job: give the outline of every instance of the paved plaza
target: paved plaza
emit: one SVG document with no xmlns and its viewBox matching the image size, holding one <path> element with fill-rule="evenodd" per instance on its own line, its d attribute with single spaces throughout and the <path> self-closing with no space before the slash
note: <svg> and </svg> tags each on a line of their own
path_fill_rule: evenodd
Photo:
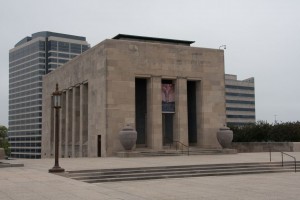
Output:
<svg viewBox="0 0 300 200">
<path fill-rule="evenodd" d="M 23 163 L 25 167 L 0 168 L 0 200 L 38 200 L 47 199 L 61 200 L 77 200 L 81 199 L 94 200 L 98 199 L 147 200 L 158 199 L 162 200 L 181 199 L 188 199 L 192 200 L 201 199 L 209 200 L 218 199 L 242 199 L 265 199 L 300 199 L 300 172 L 277 173 L 248 175 L 220 176 L 188 178 L 162 179 L 154 180 L 117 182 L 90 184 L 48 173 L 48 169 L 53 167 L 54 159 L 43 159 L 39 160 L 2 160 L 2 162 L 19 163 Z M 239 153 L 241 154 L 219 155 L 183 156 L 155 157 L 133 158 L 118 158 L 114 157 L 100 158 L 68 158 L 60 159 L 60 165 L 68 171 L 73 170 L 142 167 L 185 165 L 211 164 L 230 163 L 261 162 L 269 162 L 269 153 Z M 281 161 L 281 157 L 280 153 L 272 153 L 272 161 Z M 291 152 L 290 154 L 296 156 L 297 160 L 300 160 L 300 153 Z M 286 156 L 284 160 L 290 160 Z"/>
</svg>

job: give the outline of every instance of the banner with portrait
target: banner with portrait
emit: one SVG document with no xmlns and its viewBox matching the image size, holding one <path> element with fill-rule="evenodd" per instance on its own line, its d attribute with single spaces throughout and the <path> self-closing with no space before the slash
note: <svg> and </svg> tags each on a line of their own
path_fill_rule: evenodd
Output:
<svg viewBox="0 0 300 200">
<path fill-rule="evenodd" d="M 165 113 L 175 113 L 175 91 L 174 84 L 162 84 L 161 90 L 162 98 L 162 112 Z"/>
</svg>

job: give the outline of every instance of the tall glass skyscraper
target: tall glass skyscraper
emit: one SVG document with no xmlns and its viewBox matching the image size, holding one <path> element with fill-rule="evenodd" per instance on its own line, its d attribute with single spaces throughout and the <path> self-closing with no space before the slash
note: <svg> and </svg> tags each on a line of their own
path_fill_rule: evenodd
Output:
<svg viewBox="0 0 300 200">
<path fill-rule="evenodd" d="M 48 31 L 35 33 L 30 37 L 26 37 L 17 43 L 9 52 L 9 128 L 8 135 L 11 146 L 11 156 L 18 158 L 41 158 L 41 152 L 42 100 L 42 76 L 57 68 L 88 49 L 90 47 L 85 37 L 49 32 Z"/>
</svg>

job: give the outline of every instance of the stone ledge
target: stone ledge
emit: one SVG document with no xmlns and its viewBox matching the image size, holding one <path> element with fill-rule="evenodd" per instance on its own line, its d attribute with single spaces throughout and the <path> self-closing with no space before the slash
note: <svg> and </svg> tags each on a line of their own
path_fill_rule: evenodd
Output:
<svg viewBox="0 0 300 200">
<path fill-rule="evenodd" d="M 271 147 L 271 151 L 276 152 L 300 152 L 300 142 L 233 142 L 232 144 L 232 148 L 237 149 L 239 153 L 250 152 L 269 152 Z"/>
<path fill-rule="evenodd" d="M 226 149 L 222 149 L 222 153 L 225 154 L 237 154 L 238 152 L 238 150 L 233 148 L 231 149 L 230 149 L 224 148 Z"/>
<path fill-rule="evenodd" d="M 0 168 L 15 167 L 24 167 L 24 164 L 14 164 L 8 163 L 0 162 Z"/>
<path fill-rule="evenodd" d="M 135 157 L 139 157 L 143 156 L 139 153 L 141 152 L 133 151 L 121 151 L 123 152 L 118 152 L 117 151 L 116 156 L 122 158 Z"/>
</svg>

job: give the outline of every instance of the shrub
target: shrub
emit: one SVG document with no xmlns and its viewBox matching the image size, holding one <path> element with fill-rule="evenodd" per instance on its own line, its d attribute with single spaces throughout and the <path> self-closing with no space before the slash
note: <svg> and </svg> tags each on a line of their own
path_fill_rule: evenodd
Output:
<svg viewBox="0 0 300 200">
<path fill-rule="evenodd" d="M 7 155 L 11 154 L 10 153 L 10 151 L 9 147 L 10 147 L 9 143 L 7 139 L 7 128 L 5 126 L 1 126 L 0 124 L 0 148 L 4 148 L 6 156 Z"/>
<path fill-rule="evenodd" d="M 265 142 L 269 141 L 282 142 L 300 142 L 300 123 L 299 121 L 295 122 L 291 122 L 271 124 L 267 123 L 268 122 L 259 121 L 258 123 L 242 126 L 230 126 L 230 127 L 233 132 L 233 142 Z"/>
</svg>

